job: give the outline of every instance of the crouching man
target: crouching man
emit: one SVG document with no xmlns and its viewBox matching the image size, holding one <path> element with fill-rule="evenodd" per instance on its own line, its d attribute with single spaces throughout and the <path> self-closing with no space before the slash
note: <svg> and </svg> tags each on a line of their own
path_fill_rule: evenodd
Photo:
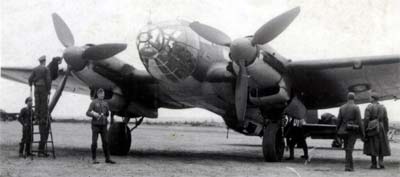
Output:
<svg viewBox="0 0 400 177">
<path fill-rule="evenodd" d="M 98 134 L 100 134 L 102 142 L 103 151 L 106 159 L 105 162 L 108 163 L 114 164 L 115 162 L 110 159 L 110 153 L 108 149 L 107 132 L 107 118 L 109 114 L 109 108 L 107 102 L 104 101 L 104 94 L 105 96 L 104 90 L 100 88 L 97 92 L 97 98 L 92 101 L 87 111 L 87 116 L 92 117 L 91 127 L 92 129 L 92 143 L 91 148 L 93 164 L 97 164 L 100 163 L 96 160 L 96 156 L 97 144 Z"/>
</svg>

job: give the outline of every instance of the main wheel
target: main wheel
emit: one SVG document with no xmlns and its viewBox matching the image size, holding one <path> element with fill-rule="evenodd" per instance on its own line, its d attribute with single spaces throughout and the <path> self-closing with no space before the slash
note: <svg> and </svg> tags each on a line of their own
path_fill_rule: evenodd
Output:
<svg viewBox="0 0 400 177">
<path fill-rule="evenodd" d="M 116 122 L 112 124 L 111 125 L 109 131 L 108 137 L 110 154 L 113 155 L 127 155 L 130 149 L 131 143 L 131 134 L 129 128 L 126 123 L 122 122 Z"/>
<path fill-rule="evenodd" d="M 270 162 L 276 162 L 281 161 L 282 158 L 284 153 L 284 141 L 281 127 L 279 123 L 269 123 L 264 129 L 263 141 L 262 143 L 263 153 L 265 161 Z"/>
</svg>

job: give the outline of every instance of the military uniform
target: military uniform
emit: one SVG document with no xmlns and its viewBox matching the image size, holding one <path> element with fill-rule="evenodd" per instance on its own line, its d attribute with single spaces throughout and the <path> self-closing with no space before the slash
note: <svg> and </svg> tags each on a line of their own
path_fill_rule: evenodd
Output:
<svg viewBox="0 0 400 177">
<path fill-rule="evenodd" d="M 301 157 L 308 160 L 308 147 L 306 141 L 306 136 L 304 130 L 305 129 L 301 126 L 304 124 L 304 119 L 299 119 L 294 117 L 290 117 L 290 119 L 288 123 L 285 127 L 285 135 L 290 152 L 290 157 L 286 160 L 290 160 L 294 159 L 294 148 L 296 144 L 297 144 L 303 148 L 304 155 Z"/>
<path fill-rule="evenodd" d="M 106 160 L 110 160 L 110 154 L 108 149 L 107 134 L 107 118 L 109 114 L 109 108 L 108 104 L 104 100 L 98 99 L 94 99 L 91 103 L 87 111 L 87 116 L 92 117 L 91 125 L 92 131 L 92 143 L 91 147 L 92 155 L 93 160 L 96 160 L 96 156 L 97 144 L 98 135 L 99 133 L 101 137 L 103 150 Z M 96 117 L 96 115 L 97 114 L 100 116 Z"/>
<path fill-rule="evenodd" d="M 58 77 L 59 65 L 61 62 L 61 57 L 54 57 L 52 60 L 47 66 L 48 69 L 50 74 L 50 79 L 52 80 L 56 80 Z"/>
<path fill-rule="evenodd" d="M 47 141 L 48 135 L 48 130 L 49 126 L 48 119 L 48 95 L 50 94 L 51 84 L 50 74 L 48 69 L 44 66 L 43 65 L 39 65 L 33 69 L 33 71 L 29 78 L 29 84 L 30 86 L 34 85 L 35 87 L 34 93 L 35 99 L 35 108 L 36 118 L 39 122 L 40 139 L 39 150 L 40 152 L 44 152 L 44 148 Z"/>
<path fill-rule="evenodd" d="M 32 123 L 33 109 L 30 107 L 25 107 L 21 109 L 18 120 L 22 125 L 22 138 L 20 143 L 19 154 L 22 155 L 25 148 L 25 154 L 27 155 L 31 155 L 30 152 L 32 137 L 32 133 L 31 135 L 32 129 Z"/>
<path fill-rule="evenodd" d="M 353 102 L 355 101 L 350 101 L 340 107 L 338 118 L 338 135 L 342 137 L 344 139 L 345 159 L 345 170 L 348 171 L 353 171 L 354 167 L 353 166 L 353 159 L 352 154 L 357 137 L 360 133 L 365 138 L 361 120 L 361 116 L 359 107 Z M 358 129 L 351 130 L 348 126 L 350 125 L 348 124 L 357 125 L 358 125 Z"/>
<path fill-rule="evenodd" d="M 364 124 L 366 130 L 370 122 L 377 119 L 378 121 L 378 125 L 377 129 L 379 130 L 377 134 L 369 136 L 368 135 L 364 144 L 364 148 L 363 150 L 364 154 L 371 156 L 372 165 L 371 168 L 377 168 L 377 164 L 376 157 L 377 155 L 379 158 L 379 166 L 383 169 L 383 157 L 391 155 L 389 143 L 387 135 L 388 129 L 388 119 L 386 109 L 385 107 L 377 102 L 375 102 L 367 106 L 365 111 L 365 115 Z"/>
</svg>

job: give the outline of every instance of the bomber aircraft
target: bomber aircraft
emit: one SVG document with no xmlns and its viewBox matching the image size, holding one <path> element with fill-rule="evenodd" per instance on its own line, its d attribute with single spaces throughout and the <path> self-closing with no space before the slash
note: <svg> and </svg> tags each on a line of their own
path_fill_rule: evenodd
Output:
<svg viewBox="0 0 400 177">
<path fill-rule="evenodd" d="M 295 7 L 274 18 L 263 25 L 253 34 L 232 40 L 229 36 L 217 29 L 196 21 L 178 20 L 146 25 L 138 34 L 136 44 L 140 59 L 147 70 L 140 70 L 113 56 L 126 49 L 126 44 L 96 44 L 76 45 L 72 33 L 64 21 L 56 14 L 52 14 L 54 26 L 59 40 L 65 48 L 63 57 L 68 66 L 66 71 L 60 71 L 59 76 L 52 84 L 56 91 L 50 102 L 50 112 L 54 108 L 64 90 L 75 93 L 94 96 L 94 91 L 99 88 L 106 90 L 106 98 L 111 108 L 112 114 L 124 117 L 124 122 L 111 123 L 109 137 L 111 153 L 123 155 L 129 152 L 131 141 L 131 132 L 127 124 L 132 118 L 136 120 L 135 127 L 139 126 L 144 118 L 157 118 L 159 108 L 180 109 L 197 107 L 206 109 L 221 116 L 229 128 L 246 135 L 262 137 L 262 149 L 265 161 L 281 161 L 284 150 L 282 131 L 284 114 L 304 118 L 309 110 L 313 110 L 336 107 L 346 102 L 346 96 L 349 91 L 357 93 L 357 103 L 368 103 L 370 90 L 379 93 L 382 100 L 397 99 L 400 95 L 400 55 L 295 61 L 295 59 L 288 59 L 276 52 L 268 43 L 284 31 L 300 12 L 300 7 Z M 27 84 L 32 68 L 10 67 L 1 67 L 1 77 Z"/>
</svg>

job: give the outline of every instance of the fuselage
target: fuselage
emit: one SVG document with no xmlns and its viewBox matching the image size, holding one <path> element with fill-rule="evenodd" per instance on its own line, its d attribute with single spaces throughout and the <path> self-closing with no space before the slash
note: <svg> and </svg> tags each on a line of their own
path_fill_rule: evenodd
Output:
<svg viewBox="0 0 400 177">
<path fill-rule="evenodd" d="M 128 64 L 115 58 L 111 58 L 101 61 L 91 62 L 82 70 L 73 74 L 92 88 L 105 88 L 112 91 L 114 95 L 110 102 L 112 107 L 117 104 L 116 109 L 135 107 L 146 104 L 148 100 L 157 99 L 157 107 L 162 107 L 176 109 L 196 107 L 203 108 L 222 116 L 227 124 L 236 125 L 235 106 L 235 81 L 211 82 L 207 79 L 210 72 L 221 71 L 234 75 L 238 72 L 237 65 L 230 60 L 228 47 L 214 44 L 201 37 L 189 27 L 189 22 L 181 20 L 146 25 L 138 34 L 136 43 L 139 55 L 147 71 L 158 82 L 152 87 L 145 87 L 135 86 L 135 81 L 127 82 L 116 79 L 125 77 L 123 70 L 133 68 Z M 255 76 L 249 79 L 250 94 L 249 98 L 257 104 L 264 104 L 271 100 L 276 101 L 275 97 L 269 95 L 278 95 L 278 102 L 281 97 L 281 91 L 286 89 L 282 77 L 267 61 L 269 57 L 276 57 L 265 53 L 260 50 L 253 63 L 247 66 L 250 75 Z M 250 104 L 246 112 L 246 118 L 259 124 L 263 122 L 258 105 Z M 153 89 L 148 92 L 157 92 L 157 96 L 149 95 L 147 99 L 142 95 L 135 95 L 138 89 L 142 89 L 140 93 L 146 93 L 146 89 Z M 108 71 L 121 74 L 111 74 L 107 75 Z"/>
<path fill-rule="evenodd" d="M 197 35 L 189 26 L 189 22 L 181 20 L 171 22 L 167 22 L 156 24 L 150 24 L 144 27 L 139 33 L 136 42 L 140 57 L 148 72 L 159 81 L 160 91 L 164 92 L 169 95 L 175 100 L 190 107 L 199 107 L 204 108 L 219 114 L 223 114 L 228 105 L 232 103 L 233 92 L 231 83 L 212 83 L 205 81 L 209 69 L 214 65 L 226 65 L 229 61 L 228 48 L 223 46 L 215 45 Z"/>
</svg>

